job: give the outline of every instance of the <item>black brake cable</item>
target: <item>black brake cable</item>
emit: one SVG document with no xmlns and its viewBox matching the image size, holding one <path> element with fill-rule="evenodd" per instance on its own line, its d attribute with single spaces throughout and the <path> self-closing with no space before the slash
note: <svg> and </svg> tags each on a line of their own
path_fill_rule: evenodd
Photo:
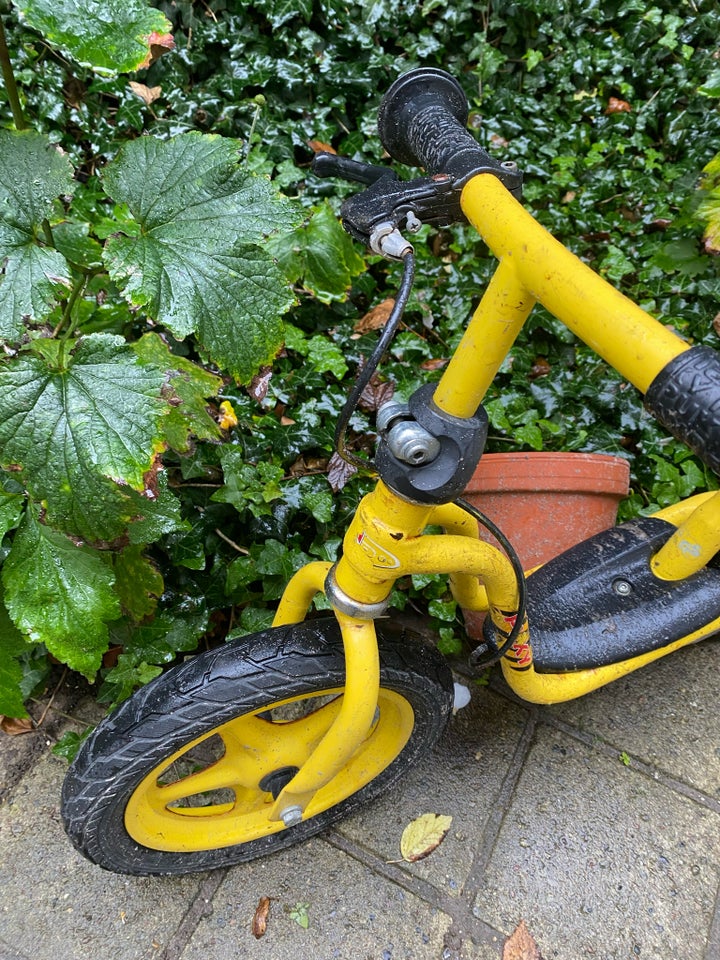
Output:
<svg viewBox="0 0 720 960">
<path fill-rule="evenodd" d="M 411 246 L 402 257 L 403 274 L 393 308 L 374 350 L 359 372 L 354 385 L 343 407 L 338 419 L 335 432 L 335 448 L 340 457 L 348 463 L 365 470 L 374 471 L 374 465 L 371 460 L 360 457 L 349 451 L 345 443 L 345 438 L 350 420 L 357 407 L 363 392 L 369 383 L 389 345 L 393 338 L 403 315 L 412 290 L 415 273 L 415 255 Z"/>
<path fill-rule="evenodd" d="M 476 668 L 490 665 L 500 659 L 516 640 L 524 624 L 526 612 L 527 589 L 523 566 L 511 543 L 499 527 L 484 514 L 467 501 L 461 498 L 454 502 L 490 532 L 500 545 L 508 557 L 515 575 L 518 591 L 518 606 L 514 625 L 507 634 L 493 623 L 494 637 L 478 645 L 471 653 L 469 659 L 471 666 Z M 505 639 L 499 646 L 496 641 L 497 636 Z"/>
</svg>

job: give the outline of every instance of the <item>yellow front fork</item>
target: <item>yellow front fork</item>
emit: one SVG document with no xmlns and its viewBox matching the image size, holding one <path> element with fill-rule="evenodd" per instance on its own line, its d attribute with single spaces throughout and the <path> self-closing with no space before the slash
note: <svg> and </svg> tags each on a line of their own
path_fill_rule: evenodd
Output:
<svg viewBox="0 0 720 960">
<path fill-rule="evenodd" d="M 291 823 L 300 817 L 315 792 L 329 782 L 353 755 L 372 726 L 379 694 L 379 659 L 373 618 L 387 599 L 396 580 L 405 575 L 428 573 L 449 574 L 455 595 L 466 609 L 489 609 L 494 622 L 505 631 L 517 612 L 518 596 L 516 578 L 510 562 L 498 549 L 478 539 L 477 524 L 460 508 L 451 504 L 438 507 L 409 504 L 381 483 L 362 500 L 345 537 L 342 557 L 335 567 L 322 563 L 309 564 L 290 580 L 278 609 L 274 627 L 302 621 L 314 595 L 326 586 L 342 631 L 346 660 L 346 683 L 340 715 L 299 771 L 278 796 L 269 817 Z M 425 528 L 436 523 L 452 531 L 448 534 L 424 535 Z M 527 643 L 527 623 L 520 632 Z"/>
</svg>

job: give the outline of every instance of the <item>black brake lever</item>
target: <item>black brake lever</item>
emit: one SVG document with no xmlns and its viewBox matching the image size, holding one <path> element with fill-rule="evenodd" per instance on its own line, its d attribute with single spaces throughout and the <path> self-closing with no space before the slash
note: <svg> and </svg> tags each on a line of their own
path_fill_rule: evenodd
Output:
<svg viewBox="0 0 720 960">
<path fill-rule="evenodd" d="M 398 179 L 397 174 L 391 168 L 357 161 L 327 152 L 322 152 L 315 155 L 311 165 L 312 171 L 318 176 L 324 178 L 336 177 L 347 181 L 363 183 L 369 185 L 383 178 Z"/>
<path fill-rule="evenodd" d="M 396 258 L 383 244 L 383 239 L 392 231 L 415 233 L 423 224 L 443 226 L 466 221 L 459 204 L 460 189 L 454 189 L 454 179 L 444 174 L 401 181 L 391 168 L 368 164 L 322 152 L 313 159 L 312 170 L 320 177 L 336 177 L 366 184 L 367 188 L 344 201 L 341 208 L 342 225 L 353 237 L 378 253 Z"/>
</svg>

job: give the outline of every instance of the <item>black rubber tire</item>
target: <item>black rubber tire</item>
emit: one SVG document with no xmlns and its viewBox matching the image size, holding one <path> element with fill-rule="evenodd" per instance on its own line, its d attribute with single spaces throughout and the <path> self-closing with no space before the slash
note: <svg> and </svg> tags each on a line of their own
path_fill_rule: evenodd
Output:
<svg viewBox="0 0 720 960">
<path fill-rule="evenodd" d="M 68 772 L 62 791 L 62 815 L 66 831 L 76 848 L 91 861 L 115 872 L 139 875 L 176 875 L 218 868 L 264 856 L 312 836 L 398 782 L 415 761 L 437 741 L 453 708 L 453 682 L 450 670 L 440 653 L 401 627 L 385 622 L 377 629 L 381 668 L 381 687 L 394 691 L 411 705 L 415 718 L 409 740 L 392 762 L 364 787 L 318 815 L 276 833 L 231 846 L 188 852 L 162 851 L 136 843 L 125 829 L 124 813 L 130 798 L 146 776 L 184 746 L 229 721 L 260 710 L 280 700 L 343 685 L 345 672 L 342 640 L 335 618 L 322 618 L 293 626 L 276 628 L 244 638 L 198 656 L 159 677 L 139 691 L 99 724 L 82 746 Z"/>
</svg>

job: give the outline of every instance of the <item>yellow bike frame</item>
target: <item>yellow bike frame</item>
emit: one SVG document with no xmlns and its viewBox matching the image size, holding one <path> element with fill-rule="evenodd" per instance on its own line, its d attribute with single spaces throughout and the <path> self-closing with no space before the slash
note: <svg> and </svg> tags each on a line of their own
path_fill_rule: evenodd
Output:
<svg viewBox="0 0 720 960">
<path fill-rule="evenodd" d="M 406 502 L 381 482 L 363 499 L 345 537 L 342 557 L 335 567 L 314 563 L 300 571 L 288 584 L 274 622 L 278 626 L 302 621 L 315 593 L 326 589 L 341 626 L 347 661 L 347 679 L 342 708 L 335 723 L 276 801 L 271 816 L 279 820 L 288 809 L 303 810 L 316 790 L 331 780 L 354 752 L 372 725 L 379 689 L 378 655 L 373 619 L 382 610 L 396 580 L 409 574 L 447 573 L 454 596 L 466 610 L 489 610 L 493 623 L 507 634 L 518 613 L 518 588 L 512 565 L 501 551 L 479 540 L 476 521 L 456 505 L 430 506 Z M 463 211 L 500 263 L 433 395 L 439 409 L 457 418 L 474 415 L 535 302 L 540 302 L 643 393 L 669 362 L 689 348 L 687 344 L 594 273 L 541 227 L 493 174 L 479 174 L 466 183 L 461 200 Z M 560 674 L 538 673 L 533 667 L 531 635 L 526 621 L 502 661 L 503 672 L 512 689 L 528 701 L 551 703 L 578 697 L 649 662 L 720 629 L 718 620 L 662 649 L 608 666 Z M 652 561 L 656 577 L 666 580 L 682 579 L 699 570 L 720 548 L 720 492 L 693 498 L 659 514 L 678 528 Z M 428 535 L 424 532 L 430 524 L 444 528 L 444 534 Z"/>
</svg>

